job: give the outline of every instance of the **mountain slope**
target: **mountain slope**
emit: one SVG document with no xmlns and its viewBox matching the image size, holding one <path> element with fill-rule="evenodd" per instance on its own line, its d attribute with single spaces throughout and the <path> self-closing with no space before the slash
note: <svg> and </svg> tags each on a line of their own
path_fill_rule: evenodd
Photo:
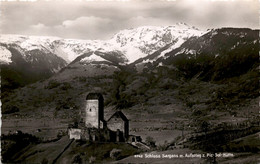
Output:
<svg viewBox="0 0 260 164">
<path fill-rule="evenodd" d="M 259 47 L 259 30 L 244 29 L 228 28 L 223 28 L 219 29 L 213 30 L 198 38 L 191 38 L 186 42 L 176 49 L 166 54 L 165 57 L 162 57 L 154 64 L 157 65 L 160 63 L 163 65 L 174 65 L 188 77 L 192 77 L 196 75 L 206 80 L 219 80 L 223 79 L 241 75 L 253 68 L 256 68 L 259 63 L 258 57 Z"/>
<path fill-rule="evenodd" d="M 62 68 L 66 66 L 66 61 L 59 57 L 54 54 L 47 51 L 43 51 L 36 49 L 29 49 L 25 51 L 19 46 L 15 44 L 12 45 L 0 44 L 1 54 L 1 66 L 0 64 L 1 69 L 2 87 L 2 91 L 12 90 L 12 89 L 23 86 L 30 83 L 34 82 L 38 80 L 45 79 L 49 77 L 58 71 Z"/>
<path fill-rule="evenodd" d="M 181 72 L 185 74 L 190 78 L 201 72 L 200 77 L 204 77 L 206 79 L 218 79 L 217 74 L 218 70 L 223 69 L 224 72 L 226 68 L 229 71 L 225 73 L 227 78 L 230 77 L 245 73 L 250 68 L 258 61 L 259 40 L 258 36 L 259 34 L 259 30 L 254 30 L 242 28 L 221 28 L 219 29 L 214 29 L 210 31 L 199 37 L 192 37 L 188 39 L 183 44 L 178 47 L 171 50 L 170 45 L 164 47 L 152 54 L 133 63 L 138 69 L 140 66 L 144 67 L 139 70 L 146 68 L 151 70 L 159 66 L 173 66 L 178 68 Z M 236 65 L 242 64 L 243 62 L 243 67 L 237 67 Z M 214 75 L 214 77 L 210 77 Z"/>
<path fill-rule="evenodd" d="M 143 58 L 170 44 L 172 48 L 180 46 L 184 41 L 191 37 L 196 36 L 201 36 L 204 32 L 194 27 L 192 27 L 184 23 L 178 23 L 173 26 L 163 27 L 147 26 L 141 27 L 134 29 L 125 30 L 121 31 L 114 36 L 110 41 L 112 43 L 120 47 L 125 54 L 129 61 L 131 63 L 141 58 Z M 138 56 L 134 56 L 133 53 L 138 53 Z"/>
<path fill-rule="evenodd" d="M 246 102 L 259 96 L 259 73 L 258 68 L 260 63 L 259 60 L 259 30 L 255 30 L 240 28 L 222 28 L 209 31 L 209 32 L 198 38 L 190 38 L 179 47 L 168 53 L 163 57 L 159 58 L 153 62 L 145 63 L 143 71 L 139 71 L 141 75 L 146 74 L 157 77 L 157 80 L 152 79 L 156 84 L 150 83 L 149 85 L 153 86 L 161 83 L 168 78 L 175 79 L 182 79 L 187 82 L 187 90 L 183 91 L 179 90 L 179 96 L 187 106 L 202 106 L 195 110 L 202 111 L 205 105 L 207 107 L 205 111 L 215 109 L 228 110 L 230 111 L 237 110 L 238 106 L 245 106 Z M 191 84 L 194 79 L 205 82 L 203 85 L 211 85 L 208 89 L 211 93 L 199 94 L 200 90 L 195 89 L 200 84 Z M 171 88 L 175 86 L 175 84 L 167 81 L 164 87 Z"/>
</svg>

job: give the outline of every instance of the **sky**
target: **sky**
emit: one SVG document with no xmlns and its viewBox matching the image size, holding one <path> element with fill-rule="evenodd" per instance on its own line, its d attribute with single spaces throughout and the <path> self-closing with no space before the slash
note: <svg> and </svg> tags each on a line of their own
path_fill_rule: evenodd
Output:
<svg viewBox="0 0 260 164">
<path fill-rule="evenodd" d="M 259 0 L 228 0 L 224 1 L 214 0 L 178 0 L 174 1 L 144 0 L 106 1 L 48 1 L 24 2 L 7 2 L 2 0 L 0 3 L 0 34 L 7 34 L 29 35 L 44 36 L 55 36 L 64 38 L 81 39 L 99 39 L 104 40 L 108 39 L 121 30 L 145 26 L 166 26 L 173 25 L 179 22 L 183 22 L 196 27 L 202 30 L 225 27 L 243 27 L 255 29 L 259 29 Z"/>
</svg>

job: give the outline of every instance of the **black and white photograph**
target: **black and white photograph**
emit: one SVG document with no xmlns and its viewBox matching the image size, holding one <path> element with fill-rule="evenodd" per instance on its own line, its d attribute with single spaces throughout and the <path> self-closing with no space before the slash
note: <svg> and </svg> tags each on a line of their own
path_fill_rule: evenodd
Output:
<svg viewBox="0 0 260 164">
<path fill-rule="evenodd" d="M 260 0 L 0 0 L 0 41 L 1 101 L 1 164 L 87 164 L 91 163 L 120 164 L 139 163 L 146 164 L 260 164 L 260 131 L 259 40 Z"/>
</svg>

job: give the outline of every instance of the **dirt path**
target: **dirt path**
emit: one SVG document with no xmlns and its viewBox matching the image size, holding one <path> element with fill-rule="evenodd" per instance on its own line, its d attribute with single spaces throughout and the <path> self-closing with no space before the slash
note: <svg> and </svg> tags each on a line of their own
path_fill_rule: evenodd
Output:
<svg viewBox="0 0 260 164">
<path fill-rule="evenodd" d="M 55 164 L 57 161 L 62 155 L 70 146 L 73 142 L 74 140 L 75 139 L 71 140 L 71 141 L 63 150 L 53 161 L 52 164 Z"/>
</svg>

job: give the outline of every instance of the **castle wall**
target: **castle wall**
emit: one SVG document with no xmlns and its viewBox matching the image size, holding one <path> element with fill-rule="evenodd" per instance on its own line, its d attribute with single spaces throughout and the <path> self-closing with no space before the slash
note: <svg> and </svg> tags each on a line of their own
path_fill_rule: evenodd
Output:
<svg viewBox="0 0 260 164">
<path fill-rule="evenodd" d="M 86 115 L 85 119 L 85 123 L 86 127 L 90 127 L 99 128 L 99 101 L 97 100 L 87 100 L 86 102 L 85 115 Z"/>
<path fill-rule="evenodd" d="M 108 121 L 110 122 L 107 122 L 107 126 L 110 130 L 114 131 L 118 131 L 116 130 L 118 129 L 124 133 L 125 133 L 124 122 L 123 120 L 116 118 L 112 118 Z"/>
<path fill-rule="evenodd" d="M 70 128 L 69 131 L 69 139 L 73 139 L 77 140 L 81 139 L 81 131 L 82 133 L 81 129 L 74 128 Z"/>
</svg>

